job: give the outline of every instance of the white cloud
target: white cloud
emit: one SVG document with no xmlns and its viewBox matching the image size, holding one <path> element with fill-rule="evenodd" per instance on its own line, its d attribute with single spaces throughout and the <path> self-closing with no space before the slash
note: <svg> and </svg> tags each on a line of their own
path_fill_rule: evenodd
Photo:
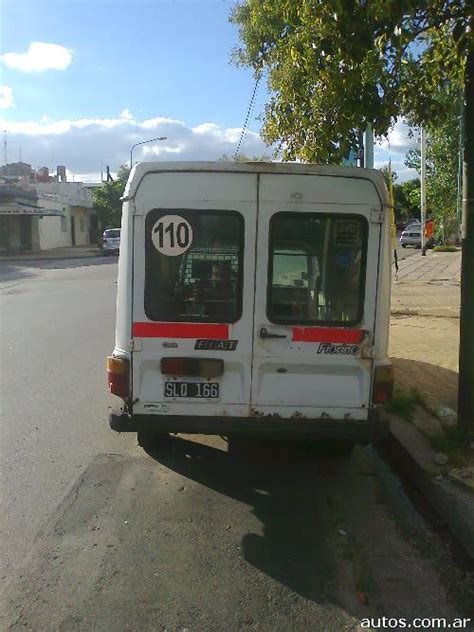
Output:
<svg viewBox="0 0 474 632">
<path fill-rule="evenodd" d="M 199 125 L 192 128 L 192 131 L 197 134 L 216 133 L 220 132 L 219 131 L 219 126 L 213 123 L 204 123 Z"/>
<path fill-rule="evenodd" d="M 157 117 L 140 121 L 123 115 L 129 110 L 124 110 L 115 118 L 68 119 L 56 120 L 45 114 L 39 121 L 11 122 L 0 120 L 0 128 L 8 131 L 8 143 L 13 156 L 21 147 L 23 160 L 36 166 L 48 165 L 53 171 L 58 164 L 65 164 L 70 171 L 75 174 L 75 180 L 93 181 L 100 179 L 100 171 L 108 164 L 112 172 L 116 172 L 121 164 L 128 164 L 131 145 L 152 138 L 166 136 L 166 140 L 142 145 L 134 149 L 134 161 L 148 160 L 217 160 L 224 154 L 231 155 L 236 151 L 241 128 L 223 128 L 213 123 L 205 123 L 192 127 L 181 121 L 164 117 Z M 241 150 L 247 155 L 271 154 L 271 150 L 263 142 L 258 133 L 247 131 Z"/>
<path fill-rule="evenodd" d="M 129 164 L 131 145 L 152 138 L 165 136 L 167 140 L 144 144 L 134 149 L 134 161 L 147 160 L 217 160 L 224 154 L 231 156 L 235 152 L 242 128 L 224 128 L 214 123 L 208 122 L 190 127 L 183 121 L 165 117 L 156 117 L 139 121 L 126 108 L 116 117 L 54 120 L 46 114 L 38 121 L 12 122 L 0 120 L 0 129 L 7 130 L 9 148 L 14 156 L 21 147 L 23 160 L 35 166 L 47 165 L 54 170 L 58 164 L 65 164 L 74 175 L 76 181 L 82 180 L 90 182 L 100 180 L 100 170 L 109 164 L 112 173 L 116 172 L 121 164 Z M 404 165 L 405 150 L 417 142 L 407 139 L 408 127 L 398 124 L 391 133 L 390 153 L 386 142 L 375 146 L 375 167 L 380 168 L 392 158 L 392 167 L 398 176 L 398 183 L 418 176 Z M 271 154 L 272 150 L 264 144 L 258 133 L 247 131 L 241 149 L 242 153 L 249 155 Z"/>
<path fill-rule="evenodd" d="M 80 182 L 92 184 L 96 183 L 100 183 L 105 177 L 105 166 L 103 169 L 103 173 L 98 172 L 86 173 L 80 173 L 74 172 L 69 169 L 66 169 L 67 178 L 69 182 Z M 112 177 L 116 177 L 116 173 L 111 172 Z"/>
<path fill-rule="evenodd" d="M 0 58 L 6 66 L 10 68 L 27 72 L 39 72 L 52 69 L 57 70 L 64 70 L 71 64 L 73 51 L 60 45 L 41 42 L 31 42 L 26 53 L 22 53 L 8 52 L 0 56 Z"/>
<path fill-rule="evenodd" d="M 134 118 L 134 117 L 127 107 L 126 109 L 125 107 L 120 114 L 120 118 L 122 118 L 128 120 L 133 120 Z"/>
<path fill-rule="evenodd" d="M 406 152 L 417 144 L 417 134 L 410 138 L 410 132 L 416 131 L 408 125 L 403 119 L 398 119 L 394 126 L 390 130 L 387 138 L 382 140 L 380 143 L 380 147 L 385 150 L 398 154 L 405 154 Z"/>
<path fill-rule="evenodd" d="M 11 108 L 14 104 L 13 92 L 11 87 L 4 85 L 0 85 L 0 109 L 7 109 Z"/>
<path fill-rule="evenodd" d="M 181 125 L 185 125 L 184 122 L 177 120 L 164 117 L 157 117 L 145 120 L 139 125 L 145 129 L 149 129 L 158 128 L 162 124 L 171 123 L 175 123 Z"/>
<path fill-rule="evenodd" d="M 414 170 L 409 168 L 405 165 L 403 160 L 392 160 L 391 164 L 392 172 L 396 174 L 396 178 L 395 182 L 399 184 L 412 179 L 419 178 L 419 174 Z M 375 155 L 374 168 L 378 169 L 382 169 L 383 167 L 388 165 L 389 160 L 388 156 L 383 157 L 383 155 Z"/>
<path fill-rule="evenodd" d="M 411 149 L 417 146 L 418 140 L 418 135 L 415 129 L 409 127 L 403 119 L 399 119 L 390 130 L 387 138 L 377 142 L 374 148 L 374 164 L 375 168 L 380 169 L 391 161 L 392 169 L 397 175 L 397 183 L 401 183 L 408 180 L 419 177 L 419 174 L 414 170 L 407 167 L 404 163 L 406 153 Z"/>
</svg>

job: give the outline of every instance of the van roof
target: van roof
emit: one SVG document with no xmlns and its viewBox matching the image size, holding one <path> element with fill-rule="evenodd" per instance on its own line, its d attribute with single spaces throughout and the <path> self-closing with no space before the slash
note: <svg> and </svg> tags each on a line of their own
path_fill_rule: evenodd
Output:
<svg viewBox="0 0 474 632">
<path fill-rule="evenodd" d="M 355 167 L 310 164 L 304 163 L 265 162 L 198 161 L 200 162 L 190 161 L 170 162 L 163 161 L 159 162 L 142 162 L 135 165 L 130 174 L 124 193 L 123 199 L 133 198 L 143 177 L 151 173 L 176 172 L 221 172 L 283 174 L 314 175 L 362 179 L 371 181 L 376 189 L 383 206 L 390 206 L 389 200 L 382 173 L 378 170 Z"/>
</svg>

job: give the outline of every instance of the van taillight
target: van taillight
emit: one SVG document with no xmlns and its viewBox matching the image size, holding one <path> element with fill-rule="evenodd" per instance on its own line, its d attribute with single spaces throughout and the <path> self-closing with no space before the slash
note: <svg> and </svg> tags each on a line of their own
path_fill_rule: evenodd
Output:
<svg viewBox="0 0 474 632">
<path fill-rule="evenodd" d="M 128 360 L 111 356 L 107 356 L 107 378 L 109 390 L 111 393 L 120 397 L 125 400 L 128 398 L 129 390 Z"/>
<path fill-rule="evenodd" d="M 374 375 L 372 397 L 372 403 L 379 404 L 387 403 L 391 399 L 393 391 L 394 381 L 394 367 L 391 365 L 386 365 L 384 366 L 379 366 L 375 368 Z"/>
</svg>

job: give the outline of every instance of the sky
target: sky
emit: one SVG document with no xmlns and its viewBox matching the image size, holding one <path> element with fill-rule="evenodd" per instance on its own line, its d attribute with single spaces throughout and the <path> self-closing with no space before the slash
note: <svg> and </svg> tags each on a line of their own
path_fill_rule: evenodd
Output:
<svg viewBox="0 0 474 632">
<path fill-rule="evenodd" d="M 18 0 L 0 0 L 0 126 L 2 141 L 7 140 L 7 162 L 12 163 L 20 159 L 36 168 L 46 166 L 54 173 L 57 165 L 65 165 L 76 181 L 99 181 L 107 164 L 114 174 L 120 165 L 130 163 L 130 148 L 136 143 L 159 137 L 167 139 L 135 147 L 132 160 L 212 160 L 235 154 L 254 87 L 253 71 L 230 64 L 232 49 L 239 45 L 238 30 L 228 19 L 234 0 Z M 403 165 L 404 153 L 413 145 L 404 122 L 398 122 L 384 143 L 375 147 L 375 167 L 382 167 L 390 159 L 400 182 L 417 176 Z M 272 154 L 260 137 L 261 118 L 268 95 L 263 83 L 259 89 L 240 151 L 247 155 Z M 2 144 L 1 163 L 6 163 Z"/>
</svg>

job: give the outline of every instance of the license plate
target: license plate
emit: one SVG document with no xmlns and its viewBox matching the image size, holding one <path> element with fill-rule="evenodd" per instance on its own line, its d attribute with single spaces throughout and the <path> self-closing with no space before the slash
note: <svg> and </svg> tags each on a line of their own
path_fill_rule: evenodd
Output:
<svg viewBox="0 0 474 632">
<path fill-rule="evenodd" d="M 178 382 L 174 381 L 169 381 L 164 383 L 164 396 L 172 398 L 191 398 L 214 399 L 219 398 L 219 383 L 211 382 L 186 382 L 182 381 Z"/>
</svg>

